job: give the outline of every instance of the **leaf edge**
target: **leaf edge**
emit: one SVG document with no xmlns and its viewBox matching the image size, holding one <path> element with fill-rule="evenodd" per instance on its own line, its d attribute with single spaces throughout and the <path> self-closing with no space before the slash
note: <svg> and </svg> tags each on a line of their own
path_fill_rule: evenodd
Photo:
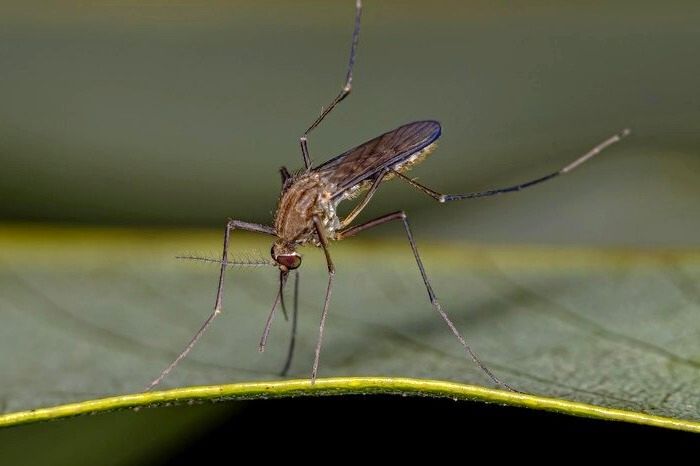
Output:
<svg viewBox="0 0 700 466">
<path fill-rule="evenodd" d="M 673 418 L 639 412 L 605 407 L 555 398 L 506 391 L 478 386 L 438 380 L 407 378 L 367 377 L 338 377 L 319 379 L 313 384 L 307 379 L 299 380 L 249 382 L 231 384 L 185 387 L 166 390 L 121 395 L 17 412 L 0 414 L 0 428 L 68 418 L 83 415 L 101 413 L 124 409 L 135 409 L 210 401 L 242 400 L 304 396 L 372 395 L 377 394 L 409 395 L 448 398 L 499 404 L 554 412 L 567 415 L 622 422 L 700 433 L 700 422 Z"/>
</svg>

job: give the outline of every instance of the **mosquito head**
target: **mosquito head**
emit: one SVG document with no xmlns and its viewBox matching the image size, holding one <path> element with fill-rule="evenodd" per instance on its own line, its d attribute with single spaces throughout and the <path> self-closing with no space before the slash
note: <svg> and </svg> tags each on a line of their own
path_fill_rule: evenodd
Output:
<svg viewBox="0 0 700 466">
<path fill-rule="evenodd" d="M 271 255 L 273 259 L 278 265 L 280 269 L 284 272 L 298 268 L 302 262 L 302 256 L 296 252 L 294 246 L 287 243 L 277 242 L 273 244 L 271 251 Z"/>
</svg>

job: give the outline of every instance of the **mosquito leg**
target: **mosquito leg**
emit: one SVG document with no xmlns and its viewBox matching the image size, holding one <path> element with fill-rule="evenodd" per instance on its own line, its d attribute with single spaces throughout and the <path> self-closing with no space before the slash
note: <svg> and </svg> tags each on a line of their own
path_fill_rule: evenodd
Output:
<svg viewBox="0 0 700 466">
<path fill-rule="evenodd" d="M 284 307 L 283 294 L 288 274 L 288 272 L 280 271 L 279 284 L 278 292 L 270 312 L 269 312 L 259 344 L 259 351 L 264 352 L 274 316 L 277 305 L 281 302 L 286 320 L 287 316 L 286 310 Z"/>
<path fill-rule="evenodd" d="M 484 191 L 461 194 L 441 194 L 425 186 L 394 170 L 394 173 L 417 189 L 432 197 L 440 203 L 444 203 L 457 200 L 485 197 L 506 193 L 519 191 L 549 180 L 572 171 L 580 165 L 589 160 L 610 146 L 618 142 L 631 133 L 630 130 L 626 129 L 612 136 L 595 147 L 566 166 L 557 171 L 536 179 L 512 186 Z"/>
<path fill-rule="evenodd" d="M 289 321 L 289 319 L 284 296 L 284 289 L 286 285 L 286 281 L 288 277 L 288 273 L 280 273 L 280 283 L 279 296 L 280 304 L 285 321 Z"/>
<path fill-rule="evenodd" d="M 362 7 L 361 0 L 356 0 L 356 9 L 353 33 L 352 37 L 350 54 L 345 82 L 340 92 L 331 102 L 327 107 L 324 107 L 320 114 L 304 133 L 300 138 L 300 143 L 305 166 L 307 170 L 312 169 L 312 164 L 308 148 L 308 136 L 311 131 L 318 126 L 325 117 L 333 110 L 335 106 L 349 95 L 352 89 L 353 70 L 359 38 L 361 13 Z"/>
<path fill-rule="evenodd" d="M 284 166 L 283 165 L 280 169 L 281 182 L 283 189 L 287 182 L 292 176 L 288 169 Z"/>
<path fill-rule="evenodd" d="M 157 378 L 152 381 L 144 390 L 147 391 L 158 385 L 177 365 L 181 360 L 185 358 L 208 328 L 214 319 L 220 314 L 222 309 L 225 271 L 228 264 L 228 254 L 230 234 L 233 230 L 237 229 L 267 234 L 275 237 L 275 232 L 273 228 L 268 226 L 229 219 L 226 226 L 224 236 L 222 258 L 216 298 L 213 312 L 209 316 L 198 331 L 192 338 L 184 349 L 171 364 L 164 369 Z"/>
<path fill-rule="evenodd" d="M 327 264 L 328 274 L 328 281 L 323 308 L 320 324 L 317 345 L 315 351 L 315 356 L 312 370 L 311 383 L 315 383 L 319 365 L 320 353 L 323 337 L 325 325 L 328 313 L 328 309 L 331 295 L 333 280 L 335 273 L 335 268 L 329 253 L 328 246 L 328 242 L 325 236 L 322 224 L 318 217 L 313 218 L 315 228 L 322 248 L 324 252 Z"/>
<path fill-rule="evenodd" d="M 360 203 L 341 221 L 339 229 L 343 229 L 347 227 L 361 212 L 367 205 L 386 176 L 386 171 L 377 176 L 370 188 L 365 195 Z"/>
<path fill-rule="evenodd" d="M 361 232 L 386 223 L 397 220 L 402 221 L 411 247 L 427 291 L 431 304 L 441 317 L 475 363 L 495 384 L 502 386 L 512 391 L 518 391 L 513 388 L 496 377 L 471 348 L 439 303 L 431 285 L 416 246 L 405 212 L 399 211 L 383 216 L 360 225 L 341 231 L 338 235 L 338 239 L 344 239 L 355 235 Z"/>
<path fill-rule="evenodd" d="M 299 275 L 298 270 L 294 269 L 294 294 L 292 316 L 292 320 L 291 337 L 286 360 L 280 375 L 283 377 L 287 375 L 291 366 L 295 348 L 297 328 L 298 308 L 299 280 Z"/>
</svg>

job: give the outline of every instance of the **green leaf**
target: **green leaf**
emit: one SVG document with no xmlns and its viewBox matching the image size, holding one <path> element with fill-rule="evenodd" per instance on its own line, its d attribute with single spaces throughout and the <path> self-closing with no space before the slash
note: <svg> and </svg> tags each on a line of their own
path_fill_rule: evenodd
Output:
<svg viewBox="0 0 700 466">
<path fill-rule="evenodd" d="M 308 380 L 299 380 L 243 383 L 224 385 L 193 387 L 110 397 L 42 409 L 7 414 L 0 417 L 0 426 L 17 425 L 126 408 L 169 406 L 173 403 L 191 403 L 204 400 L 251 399 L 302 396 L 319 396 L 361 394 L 392 394 L 449 397 L 455 399 L 467 399 L 525 407 L 594 418 L 629 422 L 689 431 L 700 432 L 700 423 L 631 411 L 608 408 L 541 396 L 536 396 L 456 383 L 423 379 L 377 377 L 320 378 L 314 385 Z"/>
<path fill-rule="evenodd" d="M 190 356 L 163 382 L 163 388 L 184 386 L 188 388 L 144 394 L 139 393 L 178 353 L 211 311 L 218 273 L 215 265 L 178 261 L 173 258 L 183 252 L 218 256 L 221 235 L 210 231 L 66 229 L 9 227 L 0 228 L 0 330 L 2 389 L 0 425 L 12 425 L 91 412 L 191 400 L 382 392 L 466 398 L 690 430 L 700 430 L 700 407 L 696 393 L 700 362 L 700 289 L 700 253 L 696 251 L 625 251 L 518 247 L 500 248 L 451 243 L 419 245 L 433 284 L 444 307 L 471 344 L 498 376 L 528 395 L 478 387 L 491 384 L 469 359 L 430 305 L 406 240 L 375 242 L 352 240 L 333 245 L 332 253 L 338 269 L 321 360 L 321 380 L 312 387 L 308 381 L 326 278 L 322 254 L 308 247 L 302 270 L 298 348 L 289 379 L 279 378 L 291 327 L 277 314 L 266 353 L 258 353 L 257 342 L 276 291 L 277 274 L 273 268 L 237 269 L 228 272 L 224 311 Z M 269 239 L 236 233 L 233 238 L 234 257 L 256 248 L 264 258 L 269 247 Z"/>
</svg>

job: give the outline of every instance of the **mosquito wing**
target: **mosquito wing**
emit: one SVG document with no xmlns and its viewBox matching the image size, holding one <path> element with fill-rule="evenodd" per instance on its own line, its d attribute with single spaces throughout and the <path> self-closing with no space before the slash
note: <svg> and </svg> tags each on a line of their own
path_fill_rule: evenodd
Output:
<svg viewBox="0 0 700 466">
<path fill-rule="evenodd" d="M 383 171 L 389 168 L 398 168 L 419 152 L 435 142 L 441 133 L 441 126 L 437 121 L 427 120 L 407 124 L 385 133 L 334 158 L 317 167 L 314 171 L 320 174 L 325 181 L 335 184 L 337 188 L 332 197 L 339 196 L 349 189 L 354 187 L 363 182 L 371 180 Z"/>
</svg>

